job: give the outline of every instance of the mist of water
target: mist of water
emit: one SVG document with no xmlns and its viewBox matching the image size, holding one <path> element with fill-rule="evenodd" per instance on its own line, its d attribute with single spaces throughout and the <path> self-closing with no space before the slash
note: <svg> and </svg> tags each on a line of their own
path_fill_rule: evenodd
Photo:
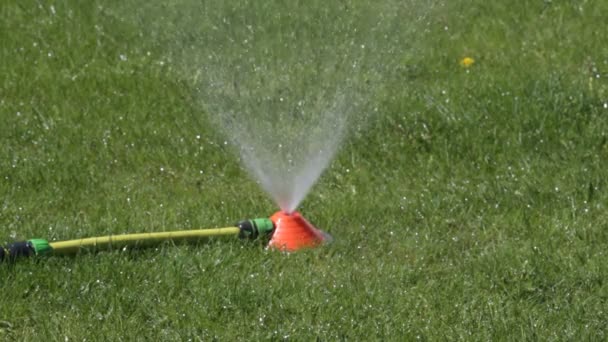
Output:
<svg viewBox="0 0 608 342">
<path fill-rule="evenodd" d="M 246 118 L 231 112 L 224 112 L 218 115 L 222 122 L 222 127 L 238 149 L 242 161 L 248 170 L 283 211 L 290 212 L 294 211 L 335 155 L 347 131 L 348 107 L 344 96 L 337 94 L 335 98 L 310 106 L 305 99 L 298 100 L 293 112 L 288 115 L 278 115 L 275 121 L 256 120 L 255 116 Z M 315 116 L 306 115 L 306 108 L 318 108 Z M 285 98 L 278 101 L 290 101 Z"/>
<path fill-rule="evenodd" d="M 197 75 L 200 95 L 212 121 L 220 127 L 237 149 L 247 170 L 268 193 L 282 210 L 291 212 L 295 210 L 332 160 L 353 124 L 363 122 L 371 111 L 369 101 L 379 86 L 385 66 L 381 59 L 370 60 L 370 56 L 378 57 L 390 51 L 387 41 L 388 14 L 364 8 L 340 8 L 320 2 L 311 4 L 289 5 L 278 8 L 260 8 L 253 4 L 251 8 L 234 10 L 229 22 L 219 21 L 217 26 L 223 32 L 231 32 L 231 36 L 213 42 L 219 48 L 200 61 L 201 66 Z M 381 51 L 375 50 L 379 42 L 383 44 Z"/>
<path fill-rule="evenodd" d="M 399 62 L 404 48 L 408 21 L 412 19 L 413 9 L 420 7 L 417 0 L 402 1 L 388 0 L 367 3 L 356 1 L 287 1 L 283 2 L 243 0 L 237 2 L 178 0 L 175 4 L 161 8 L 143 2 L 137 11 L 151 14 L 136 18 L 151 32 L 155 32 L 157 39 L 176 40 L 175 57 L 184 66 L 185 76 L 197 88 L 197 96 L 208 115 L 209 122 L 220 129 L 235 148 L 249 173 L 285 212 L 294 211 L 330 163 L 352 127 L 364 125 L 373 113 L 375 95 L 382 89 L 384 80 Z"/>
<path fill-rule="evenodd" d="M 206 108 L 213 108 L 213 121 L 220 126 L 238 151 L 245 167 L 283 211 L 290 212 L 295 210 L 333 158 L 349 129 L 349 120 L 361 104 L 354 96 L 355 92 L 346 79 L 343 84 L 337 84 L 323 90 L 311 89 L 294 89 L 294 83 L 289 76 L 274 79 L 275 85 L 269 88 L 263 84 L 269 72 L 265 70 L 257 76 L 255 70 L 250 74 L 245 74 L 248 90 L 236 90 L 241 80 L 225 79 L 225 74 L 210 78 L 206 91 L 212 93 L 213 100 Z M 208 70 L 210 76 L 214 71 Z"/>
</svg>

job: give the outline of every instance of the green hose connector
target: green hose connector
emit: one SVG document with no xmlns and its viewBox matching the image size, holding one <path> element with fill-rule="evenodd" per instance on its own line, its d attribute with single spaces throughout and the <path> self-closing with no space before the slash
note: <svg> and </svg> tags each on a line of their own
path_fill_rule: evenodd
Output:
<svg viewBox="0 0 608 342">
<path fill-rule="evenodd" d="M 274 223 L 270 219 L 266 218 L 256 218 L 258 219 L 253 219 L 241 221 L 237 225 L 240 231 L 239 234 L 239 238 L 246 239 L 255 239 L 259 236 L 267 237 L 271 235 L 274 230 Z"/>
<path fill-rule="evenodd" d="M 37 256 L 42 256 L 47 255 L 52 253 L 53 249 L 50 245 L 48 241 L 44 239 L 30 239 L 28 241 L 32 247 L 34 251 Z"/>
</svg>

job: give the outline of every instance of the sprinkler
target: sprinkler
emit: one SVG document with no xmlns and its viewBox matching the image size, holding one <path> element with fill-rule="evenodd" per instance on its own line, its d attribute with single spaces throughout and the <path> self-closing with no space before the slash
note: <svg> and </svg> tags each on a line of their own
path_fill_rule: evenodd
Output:
<svg viewBox="0 0 608 342">
<path fill-rule="evenodd" d="M 310 248 L 315 247 L 325 242 L 330 242 L 332 239 L 330 235 L 316 228 L 297 212 L 289 213 L 282 211 L 277 211 L 270 219 L 274 224 L 275 230 L 269 243 L 269 247 L 291 252 L 303 248 Z"/>
<path fill-rule="evenodd" d="M 280 210 L 270 218 L 260 218 L 241 221 L 233 227 L 149 233 L 140 233 L 104 236 L 62 241 L 56 241 L 50 242 L 44 239 L 34 239 L 12 243 L 5 247 L 0 246 L 0 261 L 14 261 L 19 258 L 26 257 L 57 255 L 74 255 L 81 252 L 114 249 L 130 246 L 147 246 L 156 244 L 166 241 L 193 241 L 208 237 L 227 236 L 235 235 L 242 239 L 254 240 L 260 237 L 270 237 L 268 248 L 291 252 L 304 248 L 313 248 L 332 239 L 330 235 L 316 228 L 297 212 L 289 213 Z"/>
</svg>

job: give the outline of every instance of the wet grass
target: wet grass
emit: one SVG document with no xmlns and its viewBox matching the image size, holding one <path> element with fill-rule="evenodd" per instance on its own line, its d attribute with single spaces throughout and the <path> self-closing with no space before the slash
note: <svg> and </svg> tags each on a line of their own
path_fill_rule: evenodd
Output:
<svg viewBox="0 0 608 342">
<path fill-rule="evenodd" d="M 523 4 L 463 1 L 438 6 L 419 25 L 419 42 L 405 52 L 387 87 L 375 98 L 380 114 L 364 129 L 354 132 L 300 209 L 311 221 L 330 232 L 336 239 L 332 246 L 288 255 L 267 251 L 261 244 L 225 239 L 190 245 L 165 244 L 153 249 L 116 251 L 68 258 L 53 257 L 0 266 L 0 340 L 314 340 L 606 340 L 608 251 L 608 42 L 603 30 L 608 5 L 601 2 L 530 2 Z M 243 218 L 269 215 L 276 208 L 239 167 L 239 161 L 196 101 L 196 94 L 163 45 L 142 38 L 143 31 L 111 14 L 119 5 L 100 3 L 5 1 L 0 7 L 0 238 L 3 243 L 35 237 L 57 240 L 116 233 L 223 226 Z M 468 69 L 458 64 L 465 55 L 476 60 Z"/>
</svg>

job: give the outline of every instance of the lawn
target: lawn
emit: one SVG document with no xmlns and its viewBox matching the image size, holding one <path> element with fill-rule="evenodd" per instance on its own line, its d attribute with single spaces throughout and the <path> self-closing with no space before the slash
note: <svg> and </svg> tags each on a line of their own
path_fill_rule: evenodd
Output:
<svg viewBox="0 0 608 342">
<path fill-rule="evenodd" d="M 267 57 L 290 60 L 294 53 L 269 39 L 294 30 L 313 61 L 317 45 L 336 45 L 335 59 L 345 46 L 331 34 L 362 25 L 357 37 L 371 46 L 361 60 L 371 73 L 351 76 L 354 83 L 371 80 L 361 113 L 353 113 L 349 130 L 336 157 L 299 207 L 303 215 L 335 238 L 333 244 L 289 254 L 266 249 L 263 243 L 227 238 L 207 240 L 192 244 L 165 243 L 154 248 L 117 250 L 66 257 L 28 259 L 0 266 L 0 340 L 130 341 L 135 340 L 399 340 L 607 340 L 608 326 L 608 38 L 605 31 L 608 2 L 596 1 L 412 1 L 274 2 L 236 1 L 228 3 L 180 0 L 157 4 L 140 1 L 4 0 L 0 8 L 0 244 L 37 237 L 59 240 L 101 235 L 229 226 L 242 219 L 269 216 L 278 208 L 243 167 L 228 132 L 223 131 L 199 73 L 210 50 L 223 67 L 248 62 L 233 46 L 220 41 L 240 38 L 250 21 L 270 50 Z M 390 13 L 385 36 L 366 30 L 378 13 Z M 344 70 L 327 74 L 318 87 L 335 86 Z M 315 90 L 311 80 L 294 76 L 298 91 Z M 252 109 L 247 115 L 262 121 L 271 114 Z M 475 60 L 469 66 L 460 65 L 465 56 Z M 245 112 L 249 103 L 236 103 Z"/>
</svg>

